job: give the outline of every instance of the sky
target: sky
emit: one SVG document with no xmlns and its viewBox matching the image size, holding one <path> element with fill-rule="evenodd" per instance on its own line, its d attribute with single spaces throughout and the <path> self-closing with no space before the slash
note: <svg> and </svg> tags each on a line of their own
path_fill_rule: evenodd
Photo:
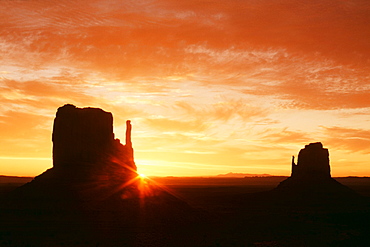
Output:
<svg viewBox="0 0 370 247">
<path fill-rule="evenodd" d="M 84 0 L 78 1 L 54 0 L 2 0 L 0 8 L 0 175 L 35 176 L 52 167 L 51 140 L 53 121 L 57 108 L 67 103 L 82 107 L 98 107 L 113 113 L 115 136 L 124 141 L 125 121 L 131 119 L 133 127 L 132 138 L 138 172 L 151 176 L 207 176 L 232 172 L 257 174 L 290 175 L 291 155 L 297 156 L 300 149 L 312 142 L 321 142 L 329 151 L 332 176 L 370 176 L 370 2 L 366 0 L 191 0 L 184 1 L 172 0 Z"/>
</svg>

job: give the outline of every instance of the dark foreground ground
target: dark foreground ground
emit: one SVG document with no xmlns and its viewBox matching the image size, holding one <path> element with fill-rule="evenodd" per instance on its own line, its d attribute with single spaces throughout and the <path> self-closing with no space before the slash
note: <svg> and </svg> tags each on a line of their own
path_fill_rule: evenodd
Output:
<svg viewBox="0 0 370 247">
<path fill-rule="evenodd" d="M 131 217 L 126 211 L 107 208 L 103 210 L 76 209 L 60 210 L 30 208 L 26 209 L 21 205 L 11 208 L 3 206 L 0 212 L 0 246 L 370 246 L 370 204 L 368 198 L 370 194 L 370 178 L 336 178 L 339 182 L 349 187 L 362 196 L 354 199 L 307 203 L 304 198 L 300 201 L 280 201 L 266 192 L 276 187 L 286 177 L 264 177 L 260 178 L 152 178 L 151 183 L 161 184 L 170 193 L 188 203 L 194 210 L 191 214 L 163 207 L 161 213 L 169 212 L 167 218 L 166 213 L 145 218 L 150 212 L 138 209 L 140 218 Z M 0 197 L 6 198 L 7 193 L 28 180 L 6 180 L 0 178 Z M 3 199 L 2 204 L 6 203 Z"/>
</svg>

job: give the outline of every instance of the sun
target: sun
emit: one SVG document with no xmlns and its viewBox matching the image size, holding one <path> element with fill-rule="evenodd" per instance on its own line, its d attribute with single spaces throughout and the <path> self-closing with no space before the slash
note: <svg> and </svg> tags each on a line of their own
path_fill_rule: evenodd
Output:
<svg viewBox="0 0 370 247">
<path fill-rule="evenodd" d="M 139 176 L 138 177 L 142 179 L 143 179 L 147 178 L 145 174 L 141 173 L 137 175 Z"/>
</svg>

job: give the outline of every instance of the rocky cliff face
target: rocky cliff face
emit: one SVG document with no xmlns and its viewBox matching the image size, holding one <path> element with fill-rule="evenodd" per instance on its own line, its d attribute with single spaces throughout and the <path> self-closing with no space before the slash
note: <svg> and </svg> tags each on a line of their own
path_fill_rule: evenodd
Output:
<svg viewBox="0 0 370 247">
<path fill-rule="evenodd" d="M 315 143 L 311 143 L 305 146 L 305 148 L 300 150 L 298 157 L 298 164 L 294 164 L 294 157 L 293 155 L 292 167 L 292 171 L 291 176 L 300 178 L 309 177 L 315 177 L 330 178 L 331 176 L 330 174 L 329 155 L 328 149 L 323 148 L 322 143 L 317 142 Z"/>
<path fill-rule="evenodd" d="M 58 108 L 54 122 L 52 138 L 53 144 L 53 167 L 35 178 L 33 181 L 18 189 L 14 192 L 20 197 L 39 198 L 54 201 L 93 200 L 102 200 L 114 195 L 117 197 L 137 197 L 139 193 L 137 187 L 137 169 L 135 164 L 131 139 L 131 123 L 127 120 L 126 141 L 125 145 L 121 144 L 120 140 L 114 138 L 113 127 L 113 119 L 112 114 L 97 108 L 78 108 L 73 105 L 68 104 Z"/>
<path fill-rule="evenodd" d="M 69 166 L 75 163 L 86 163 L 93 164 L 104 159 L 105 154 L 112 150 L 114 138 L 113 129 L 113 119 L 112 114 L 96 108 L 78 108 L 72 105 L 65 105 L 57 110 L 56 117 L 54 121 L 52 138 L 53 144 L 53 163 L 54 167 L 60 167 Z"/>
<path fill-rule="evenodd" d="M 119 139 L 114 139 L 113 126 L 113 119 L 112 114 L 97 108 L 78 108 L 72 105 L 65 105 L 58 109 L 54 122 L 52 139 L 53 143 L 53 168 L 60 170 L 65 170 L 74 171 L 83 170 L 87 171 L 85 178 L 89 175 L 99 175 L 101 178 L 103 174 L 109 177 L 119 174 L 122 180 L 127 180 L 136 176 L 136 168 L 133 155 L 133 151 L 131 139 L 131 124 L 129 120 L 127 121 L 126 140 L 126 145 L 121 144 Z"/>
</svg>

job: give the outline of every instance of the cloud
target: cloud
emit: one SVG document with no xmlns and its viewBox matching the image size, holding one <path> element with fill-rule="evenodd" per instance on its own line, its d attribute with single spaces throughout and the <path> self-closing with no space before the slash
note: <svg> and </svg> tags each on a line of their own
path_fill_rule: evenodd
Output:
<svg viewBox="0 0 370 247">
<path fill-rule="evenodd" d="M 256 106 L 250 102 L 243 100 L 226 99 L 221 101 L 213 103 L 202 105 L 196 105 L 194 106 L 184 101 L 180 101 L 176 102 L 175 108 L 179 109 L 179 110 L 184 112 L 188 115 L 197 118 L 208 121 L 218 121 L 226 122 L 234 118 L 240 118 L 241 120 L 246 122 L 252 119 L 259 118 L 267 116 L 268 110 L 261 107 Z"/>
<path fill-rule="evenodd" d="M 336 149 L 344 150 L 348 152 L 356 152 L 368 154 L 370 153 L 370 130 L 364 129 L 359 129 L 339 127 L 323 127 L 327 135 L 326 143 L 332 147 Z"/>
<path fill-rule="evenodd" d="M 150 118 L 147 118 L 143 123 L 148 125 L 152 128 L 157 129 L 161 131 L 168 132 L 176 131 L 177 132 L 197 132 L 202 131 L 207 128 L 205 123 L 202 123 L 204 122 L 198 120 L 194 121 L 182 121 L 174 120 L 163 118 L 158 118 L 154 119 Z"/>
<path fill-rule="evenodd" d="M 50 154 L 51 126 L 50 117 L 44 116 L 37 114 L 14 111 L 9 111 L 0 116 L 0 137 L 1 147 L 0 156 L 18 156 L 35 157 L 49 156 Z"/>
<path fill-rule="evenodd" d="M 206 4 L 195 1 L 180 3 L 169 0 L 156 1 L 121 2 L 115 1 L 85 1 L 81 4 L 65 1 L 54 2 L 53 7 L 48 3 L 33 1 L 21 2 L 9 1 L 2 7 L 6 16 L 0 44 L 3 63 L 11 63 L 30 70 L 38 70 L 54 65 L 75 68 L 87 74 L 97 73 L 108 80 L 125 81 L 151 77 L 160 80 L 169 76 L 187 76 L 192 75 L 192 79 L 209 85 L 226 85 L 237 86 L 236 90 L 240 90 L 253 95 L 267 95 L 290 101 L 284 107 L 295 107 L 307 109 L 322 109 L 367 107 L 369 100 L 368 65 L 369 51 L 366 46 L 370 32 L 364 23 L 368 23 L 369 17 L 365 3 L 358 0 L 356 4 L 324 2 L 312 2 L 308 4 L 302 1 L 273 3 L 265 1 L 250 2 L 230 1 L 227 4 L 221 1 L 213 1 Z M 364 89 L 360 91 L 347 87 L 355 82 L 357 87 L 365 85 Z M 157 82 L 158 88 L 175 83 L 166 81 L 161 83 Z M 142 90 L 153 88 L 148 84 Z M 332 89 L 343 88 L 341 92 Z M 307 92 L 303 95 L 301 88 Z"/>
<path fill-rule="evenodd" d="M 310 136 L 306 133 L 304 132 L 292 131 L 287 129 L 289 128 L 284 128 L 282 129 L 268 129 L 262 133 L 260 137 L 263 142 L 278 144 L 287 144 L 308 143 L 313 141 L 307 136 Z"/>
<path fill-rule="evenodd" d="M 312 61 L 301 58 L 296 58 L 297 62 L 289 63 L 287 60 L 280 64 L 280 68 L 274 66 L 272 72 L 262 72 L 253 76 L 253 80 L 250 84 L 250 88 L 243 90 L 244 93 L 254 95 L 267 96 L 271 96 L 281 100 L 281 106 L 288 108 L 313 109 L 320 110 L 361 108 L 368 107 L 370 102 L 370 84 L 367 77 L 362 69 L 355 69 L 348 67 L 337 65 L 332 61 L 320 61 L 322 60 Z"/>
<path fill-rule="evenodd" d="M 31 1 L 22 4 L 16 1 L 8 2 L 3 9 L 8 17 L 3 25 L 8 31 L 3 37 L 5 47 L 14 47 L 7 54 L 15 59 L 17 53 L 21 59 L 28 57 L 27 62 L 33 64 L 57 61 L 66 64 L 77 64 L 86 68 L 129 76 L 139 73 L 153 75 L 175 70 L 180 66 L 184 69 L 200 55 L 198 51 L 196 57 L 189 57 L 189 51 L 200 45 L 206 46 L 216 54 L 233 55 L 224 52 L 235 48 L 242 50 L 285 49 L 292 53 L 301 52 L 307 53 L 318 52 L 328 54 L 335 60 L 339 53 L 347 59 L 352 57 L 366 61 L 366 57 L 357 54 L 368 54 L 367 43 L 369 32 L 364 24 L 369 18 L 362 3 L 354 5 L 334 4 L 328 1 L 321 3 L 303 4 L 299 1 L 295 3 L 287 2 L 272 3 L 264 1 L 252 2 L 228 1 L 227 4 L 221 1 L 215 1 L 205 4 L 195 1 L 184 3 L 163 0 L 159 1 L 118 2 L 114 1 L 88 1 L 78 4 L 68 1 L 56 1 L 51 9 L 50 4 Z M 321 18 L 325 14 L 325 23 Z"/>
<path fill-rule="evenodd" d="M 61 85 L 46 79 L 45 82 L 37 81 L 18 81 L 5 79 L 0 82 L 0 99 L 6 104 L 1 107 L 4 110 L 16 109 L 22 112 L 31 112 L 43 114 L 47 113 L 50 114 L 52 108 L 53 110 L 58 107 L 67 103 L 70 103 L 78 105 L 96 105 L 96 97 L 86 94 L 83 88 L 73 83 L 70 83 Z M 45 111 L 44 109 L 50 109 Z"/>
</svg>

